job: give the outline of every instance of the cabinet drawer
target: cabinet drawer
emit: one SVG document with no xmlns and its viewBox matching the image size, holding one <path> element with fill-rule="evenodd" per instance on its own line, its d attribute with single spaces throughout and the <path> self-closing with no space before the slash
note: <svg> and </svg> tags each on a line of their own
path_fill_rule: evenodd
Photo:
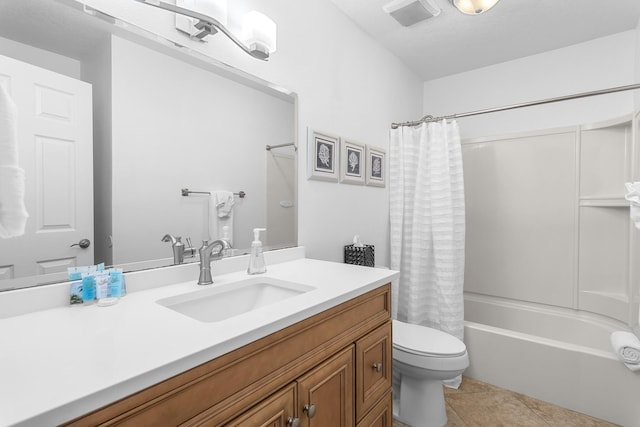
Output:
<svg viewBox="0 0 640 427">
<path fill-rule="evenodd" d="M 393 423 L 393 403 L 391 390 L 389 391 L 357 425 L 357 427 L 392 427 Z"/>
<path fill-rule="evenodd" d="M 365 336 L 356 342 L 356 419 L 360 420 L 392 386 L 392 337 L 391 322 L 389 321 Z"/>
<path fill-rule="evenodd" d="M 291 384 L 264 401 L 249 410 L 229 423 L 225 424 L 225 427 L 260 427 L 269 426 L 286 427 L 289 419 L 293 419 L 295 414 L 296 388 L 296 384 Z M 215 427 L 216 423 L 212 421 L 211 423 L 203 422 L 201 426 Z"/>
</svg>

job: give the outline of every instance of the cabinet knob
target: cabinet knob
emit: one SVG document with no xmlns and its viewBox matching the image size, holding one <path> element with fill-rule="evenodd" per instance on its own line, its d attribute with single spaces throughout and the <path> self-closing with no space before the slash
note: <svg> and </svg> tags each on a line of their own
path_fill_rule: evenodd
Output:
<svg viewBox="0 0 640 427">
<path fill-rule="evenodd" d="M 286 426 L 287 427 L 300 427 L 300 419 L 298 418 L 294 418 L 290 417 L 287 419 Z"/>
<path fill-rule="evenodd" d="M 381 372 L 383 367 L 382 363 L 374 363 L 371 368 L 377 372 Z"/>
<path fill-rule="evenodd" d="M 303 408 L 303 412 L 305 412 L 308 417 L 308 418 L 312 418 L 315 416 L 316 410 L 316 406 L 314 405 L 305 404 Z"/>
</svg>

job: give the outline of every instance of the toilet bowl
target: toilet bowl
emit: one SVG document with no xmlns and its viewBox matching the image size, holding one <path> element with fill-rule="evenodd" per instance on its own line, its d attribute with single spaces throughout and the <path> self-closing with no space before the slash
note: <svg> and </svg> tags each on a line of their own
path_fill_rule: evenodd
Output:
<svg viewBox="0 0 640 427">
<path fill-rule="evenodd" d="M 443 380 L 452 379 L 461 374 L 469 365 L 469 360 L 465 344 L 460 340 L 444 332 L 423 326 L 411 324 L 393 320 L 393 365 L 400 378 L 399 403 L 393 414 L 400 420 L 414 427 L 443 427 L 447 422 L 447 418 L 442 385 Z"/>
</svg>

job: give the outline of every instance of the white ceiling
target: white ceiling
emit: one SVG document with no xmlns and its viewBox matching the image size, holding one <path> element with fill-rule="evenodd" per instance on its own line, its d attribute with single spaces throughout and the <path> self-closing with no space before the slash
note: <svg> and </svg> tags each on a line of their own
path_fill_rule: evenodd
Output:
<svg viewBox="0 0 640 427">
<path fill-rule="evenodd" d="M 442 10 L 440 15 L 404 28 L 381 8 L 392 0 L 330 0 L 368 34 L 392 52 L 424 80 L 429 80 L 543 52 L 636 28 L 640 19 L 640 0 L 500 0 L 496 6 L 482 15 L 470 16 L 462 14 L 451 5 L 450 0 L 433 0 Z M 59 53 L 78 58 L 88 51 L 106 33 L 96 28 L 96 20 L 76 10 L 61 7 L 53 0 L 0 0 L 0 36 L 22 39 L 47 49 L 64 47 L 67 51 Z M 24 27 L 25 18 L 35 25 Z M 57 31 L 39 31 L 53 27 Z"/>
<path fill-rule="evenodd" d="M 81 59 L 103 40 L 109 36 L 111 27 L 107 22 L 93 17 L 75 8 L 63 6 L 57 1 L 47 0 L 0 0 L 0 36 L 11 39 L 76 59 Z M 24 25 L 28 22 L 33 25 Z"/>
<path fill-rule="evenodd" d="M 426 81 L 571 45 L 636 28 L 640 18 L 640 0 L 502 0 L 493 8 L 481 15 L 471 16 L 462 14 L 453 7 L 449 0 L 434 0 L 442 10 L 440 15 L 404 28 L 381 8 L 391 0 L 330 0 L 361 28 L 398 57 Z"/>
</svg>

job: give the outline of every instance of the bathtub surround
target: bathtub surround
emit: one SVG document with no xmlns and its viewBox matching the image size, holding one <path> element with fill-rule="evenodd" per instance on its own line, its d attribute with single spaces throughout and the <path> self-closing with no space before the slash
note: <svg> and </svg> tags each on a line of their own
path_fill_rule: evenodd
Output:
<svg viewBox="0 0 640 427">
<path fill-rule="evenodd" d="M 465 277 L 465 337 L 471 360 L 468 374 L 482 380 L 624 425 L 639 426 L 640 376 L 627 370 L 611 349 L 610 334 L 618 330 L 631 331 L 638 322 L 637 291 L 639 236 L 629 217 L 629 203 L 624 197 L 624 186 L 638 171 L 637 146 L 637 117 L 629 114 L 619 118 L 576 126 L 471 139 L 463 142 L 467 211 L 467 253 Z M 580 394 L 574 394 L 575 384 L 580 384 Z"/>
<path fill-rule="evenodd" d="M 472 294 L 466 294 L 465 299 L 465 342 L 469 350 L 470 366 L 465 373 L 469 377 L 604 420 L 628 427 L 640 427 L 640 373 L 629 371 L 613 352 L 609 340 L 610 334 L 620 328 L 620 323 L 606 317 L 575 310 Z"/>
<path fill-rule="evenodd" d="M 391 130 L 390 145 L 390 198 L 391 268 L 402 272 L 394 294 L 395 312 L 398 320 L 439 329 L 462 340 L 463 334 L 463 304 L 465 212 L 462 160 L 458 126 L 455 121 L 444 121 L 413 127 L 402 127 Z"/>
</svg>

